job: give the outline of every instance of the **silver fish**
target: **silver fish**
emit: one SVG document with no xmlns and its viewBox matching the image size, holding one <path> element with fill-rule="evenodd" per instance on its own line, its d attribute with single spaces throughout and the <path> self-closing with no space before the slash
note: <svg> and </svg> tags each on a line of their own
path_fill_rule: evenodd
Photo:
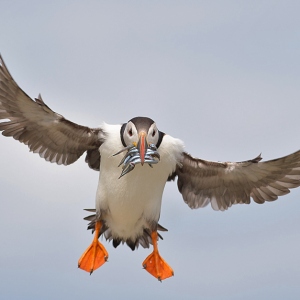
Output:
<svg viewBox="0 0 300 300">
<path fill-rule="evenodd" d="M 122 170 L 121 174 L 119 178 L 120 178 L 125 175 L 132 171 L 135 167 L 136 164 L 141 163 L 141 160 L 140 155 L 138 150 L 135 146 L 131 145 L 133 146 L 128 146 L 122 149 L 113 155 L 114 156 L 115 156 L 127 150 L 127 152 L 121 160 L 118 166 L 119 168 L 122 164 Z M 157 148 L 154 144 L 150 144 L 147 149 L 145 156 L 144 162 L 148 164 L 151 168 L 153 168 L 152 164 L 156 164 L 158 163 L 160 159 L 160 155 L 157 150 Z"/>
</svg>

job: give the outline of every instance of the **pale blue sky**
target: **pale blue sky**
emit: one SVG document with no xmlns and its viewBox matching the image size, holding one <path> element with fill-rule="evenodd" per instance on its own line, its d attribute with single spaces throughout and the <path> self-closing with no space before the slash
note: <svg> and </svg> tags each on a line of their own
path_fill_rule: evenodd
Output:
<svg viewBox="0 0 300 300">
<path fill-rule="evenodd" d="M 45 101 L 52 109 L 77 123 L 94 127 L 102 123 L 122 123 L 137 115 L 149 116 L 155 120 L 161 130 L 185 141 L 187 152 L 204 159 L 226 161 L 239 161 L 253 158 L 261 152 L 264 159 L 272 159 L 292 153 L 300 148 L 300 55 L 300 1 L 50 1 L 11 1 L 1 0 L 0 50 L 11 73 L 19 85 L 33 98 L 41 93 Z M 93 208 L 98 174 L 87 167 L 83 158 L 69 167 L 53 165 L 28 152 L 27 148 L 14 140 L 0 136 L 1 154 L 0 188 L 1 192 L 0 207 L 0 290 L 2 299 L 115 299 L 119 296 L 125 299 L 149 299 L 158 298 L 223 300 L 228 299 L 300 299 L 300 188 L 272 203 L 235 206 L 225 212 L 215 212 L 210 207 L 193 211 L 184 203 L 175 183 L 166 184 L 160 223 L 168 229 L 159 245 L 162 256 L 174 269 L 176 275 L 160 284 L 141 268 L 141 264 L 151 250 L 142 248 L 133 252 L 125 246 L 114 249 L 109 242 L 103 242 L 110 255 L 109 262 L 90 276 L 77 268 L 77 260 L 91 241 L 92 235 L 87 231 L 83 208 Z"/>
</svg>

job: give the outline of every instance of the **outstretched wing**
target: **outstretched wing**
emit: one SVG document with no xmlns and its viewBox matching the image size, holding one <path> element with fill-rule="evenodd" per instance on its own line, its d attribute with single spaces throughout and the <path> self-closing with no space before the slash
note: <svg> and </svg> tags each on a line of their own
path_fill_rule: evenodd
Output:
<svg viewBox="0 0 300 300">
<path fill-rule="evenodd" d="M 45 104 L 40 95 L 37 99 L 33 100 L 19 87 L 10 74 L 1 56 L 0 57 L 0 121 L 0 130 L 4 136 L 10 136 L 19 141 L 27 145 L 32 152 L 37 153 L 43 158 L 48 161 L 60 164 L 68 165 L 74 162 L 86 151 L 92 152 L 98 150 L 103 140 L 104 134 L 101 129 L 94 129 L 76 124 L 66 119 L 53 111 Z"/>
<path fill-rule="evenodd" d="M 290 192 L 289 188 L 294 188 L 300 186 L 300 150 L 290 155 L 277 159 L 264 162 L 260 162 L 261 157 L 259 156 L 252 160 L 241 162 L 217 162 L 207 161 L 195 158 L 186 153 L 183 153 L 182 165 L 177 167 L 176 172 L 178 176 L 178 186 L 179 190 L 182 194 L 184 200 L 192 209 L 196 208 L 203 207 L 210 203 L 214 210 L 227 210 L 231 205 L 241 203 L 250 203 L 250 197 L 257 203 L 263 203 L 266 201 L 274 201 L 280 196 Z"/>
</svg>

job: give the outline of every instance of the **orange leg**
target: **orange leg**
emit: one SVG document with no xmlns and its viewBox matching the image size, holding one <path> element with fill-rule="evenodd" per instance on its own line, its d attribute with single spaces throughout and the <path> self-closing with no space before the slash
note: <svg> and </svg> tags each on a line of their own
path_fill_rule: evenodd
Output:
<svg viewBox="0 0 300 300">
<path fill-rule="evenodd" d="M 156 231 L 152 231 L 151 235 L 154 251 L 144 260 L 143 265 L 144 269 L 159 280 L 160 281 L 161 281 L 174 275 L 174 273 L 172 269 L 159 254 L 157 244 L 158 235 Z"/>
<path fill-rule="evenodd" d="M 78 267 L 92 274 L 92 272 L 101 266 L 107 261 L 108 257 L 108 253 L 105 248 L 98 240 L 99 234 L 102 224 L 99 220 L 95 225 L 95 229 L 93 242 L 91 244 L 82 255 L 79 260 L 78 263 Z"/>
</svg>

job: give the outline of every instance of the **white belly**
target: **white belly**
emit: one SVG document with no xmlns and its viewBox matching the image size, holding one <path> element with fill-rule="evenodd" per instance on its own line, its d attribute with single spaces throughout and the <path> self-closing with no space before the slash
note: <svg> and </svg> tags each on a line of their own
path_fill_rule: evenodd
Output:
<svg viewBox="0 0 300 300">
<path fill-rule="evenodd" d="M 149 228 L 148 222 L 158 222 L 161 206 L 161 201 L 164 187 L 168 177 L 167 172 L 161 172 L 161 167 L 156 166 L 152 169 L 147 165 L 137 165 L 133 171 L 119 179 L 121 168 L 117 168 L 120 159 L 113 158 L 107 169 L 105 166 L 101 171 L 97 193 L 97 203 L 96 207 L 97 211 L 104 211 L 105 215 L 103 217 L 107 226 L 111 229 L 113 237 L 121 237 L 125 239 L 131 238 L 134 239 L 141 235 L 144 228 Z"/>
<path fill-rule="evenodd" d="M 111 156 L 116 152 L 123 148 L 119 138 L 120 134 L 120 126 L 105 125 L 109 127 L 109 135 L 107 139 L 100 148 L 101 160 L 99 181 L 96 199 L 96 209 L 97 213 L 109 228 L 113 238 L 129 239 L 134 240 L 143 234 L 143 229 L 151 229 L 150 227 L 157 224 L 160 215 L 162 195 L 164 187 L 169 175 L 175 170 L 177 161 L 182 151 L 182 142 L 180 141 L 180 151 L 176 147 L 176 153 L 169 153 L 170 147 L 167 152 L 163 142 L 159 148 L 159 152 L 161 156 L 160 162 L 151 168 L 146 164 L 143 166 L 137 164 L 134 170 L 119 179 L 122 168 L 117 166 L 124 154 L 116 156 Z M 171 141 L 179 141 L 170 137 Z"/>
</svg>

